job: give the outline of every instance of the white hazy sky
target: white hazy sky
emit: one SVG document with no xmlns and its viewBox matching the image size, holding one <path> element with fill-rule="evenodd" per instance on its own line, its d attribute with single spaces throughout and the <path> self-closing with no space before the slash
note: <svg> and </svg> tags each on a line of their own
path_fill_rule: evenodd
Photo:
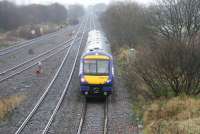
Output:
<svg viewBox="0 0 200 134">
<path fill-rule="evenodd" d="M 25 4 L 35 3 L 40 4 L 38 3 L 43 4 L 47 4 L 54 3 L 56 2 L 61 3 L 65 5 L 74 4 L 81 4 L 85 6 L 92 5 L 99 3 L 107 3 L 107 4 L 113 1 L 118 1 L 116 0 L 7 0 L 10 1 L 15 2 L 17 4 L 23 4 L 27 5 Z M 155 0 L 132 0 L 137 2 L 139 3 L 146 4 L 148 4 L 154 1 Z M 124 0 L 119 0 L 122 1 Z"/>
</svg>

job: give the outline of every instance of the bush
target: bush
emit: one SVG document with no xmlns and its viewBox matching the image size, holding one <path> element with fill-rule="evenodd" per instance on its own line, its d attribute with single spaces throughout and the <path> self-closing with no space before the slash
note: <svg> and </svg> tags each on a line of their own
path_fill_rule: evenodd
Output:
<svg viewBox="0 0 200 134">
<path fill-rule="evenodd" d="M 148 86 L 150 90 L 156 97 L 176 95 L 176 96 L 180 94 L 185 93 L 189 95 L 198 95 L 200 92 L 200 82 L 199 84 L 200 78 L 200 47 L 198 44 L 191 46 L 186 45 L 188 44 L 177 44 L 173 43 L 169 44 L 168 43 L 164 44 L 157 46 L 157 48 L 152 50 L 146 48 L 144 52 L 142 52 L 138 53 L 137 58 L 136 64 L 137 72 L 143 79 Z"/>
</svg>

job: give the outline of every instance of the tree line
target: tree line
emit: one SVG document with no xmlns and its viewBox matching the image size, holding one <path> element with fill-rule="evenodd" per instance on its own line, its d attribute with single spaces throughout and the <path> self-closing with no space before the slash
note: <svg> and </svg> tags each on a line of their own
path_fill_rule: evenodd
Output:
<svg viewBox="0 0 200 134">
<path fill-rule="evenodd" d="M 59 23 L 66 20 L 67 18 L 67 10 L 63 5 L 56 3 L 49 5 L 43 5 L 37 4 L 25 5 L 20 6 L 10 2 L 6 1 L 1 1 L 0 4 L 0 29 L 7 30 L 11 30 L 16 28 L 19 26 L 21 26 L 29 24 L 37 24 L 44 23 L 48 22 Z"/>
<path fill-rule="evenodd" d="M 146 93 L 151 98 L 165 96 L 165 97 L 172 96 L 176 96 L 181 94 L 196 95 L 200 95 L 200 21 L 200 0 L 160 0 L 157 2 L 147 7 L 148 6 L 141 5 L 134 2 L 116 2 L 108 6 L 107 10 L 101 15 L 101 22 L 112 44 L 112 47 L 115 52 L 119 50 L 119 48 L 134 48 L 137 50 L 136 59 L 131 61 L 125 68 L 129 70 L 125 75 L 125 77 L 131 86 L 139 84 L 133 82 L 136 77 L 142 81 L 148 89 Z M 143 91 L 139 88 L 138 93 Z"/>
</svg>

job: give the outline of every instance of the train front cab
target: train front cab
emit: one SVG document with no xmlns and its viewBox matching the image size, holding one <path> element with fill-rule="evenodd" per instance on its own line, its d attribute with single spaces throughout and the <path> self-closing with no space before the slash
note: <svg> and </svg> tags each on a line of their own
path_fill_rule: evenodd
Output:
<svg viewBox="0 0 200 134">
<path fill-rule="evenodd" d="M 111 94 L 112 93 L 113 79 L 113 67 L 112 56 L 108 55 L 100 55 L 97 54 L 93 55 L 87 55 L 82 57 L 81 62 L 80 69 L 81 67 L 80 76 L 80 89 L 82 93 L 83 94 L 88 97 L 97 96 L 107 96 Z"/>
</svg>

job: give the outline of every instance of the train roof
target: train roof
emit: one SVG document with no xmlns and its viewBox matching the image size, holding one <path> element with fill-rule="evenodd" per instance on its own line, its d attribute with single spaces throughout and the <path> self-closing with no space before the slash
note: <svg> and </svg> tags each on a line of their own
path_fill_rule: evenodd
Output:
<svg viewBox="0 0 200 134">
<path fill-rule="evenodd" d="M 93 30 L 88 33 L 88 37 L 86 45 L 84 52 L 84 53 L 88 53 L 93 51 L 96 52 L 108 53 L 111 54 L 111 51 L 109 42 L 106 37 L 104 33 L 98 30 Z"/>
</svg>

